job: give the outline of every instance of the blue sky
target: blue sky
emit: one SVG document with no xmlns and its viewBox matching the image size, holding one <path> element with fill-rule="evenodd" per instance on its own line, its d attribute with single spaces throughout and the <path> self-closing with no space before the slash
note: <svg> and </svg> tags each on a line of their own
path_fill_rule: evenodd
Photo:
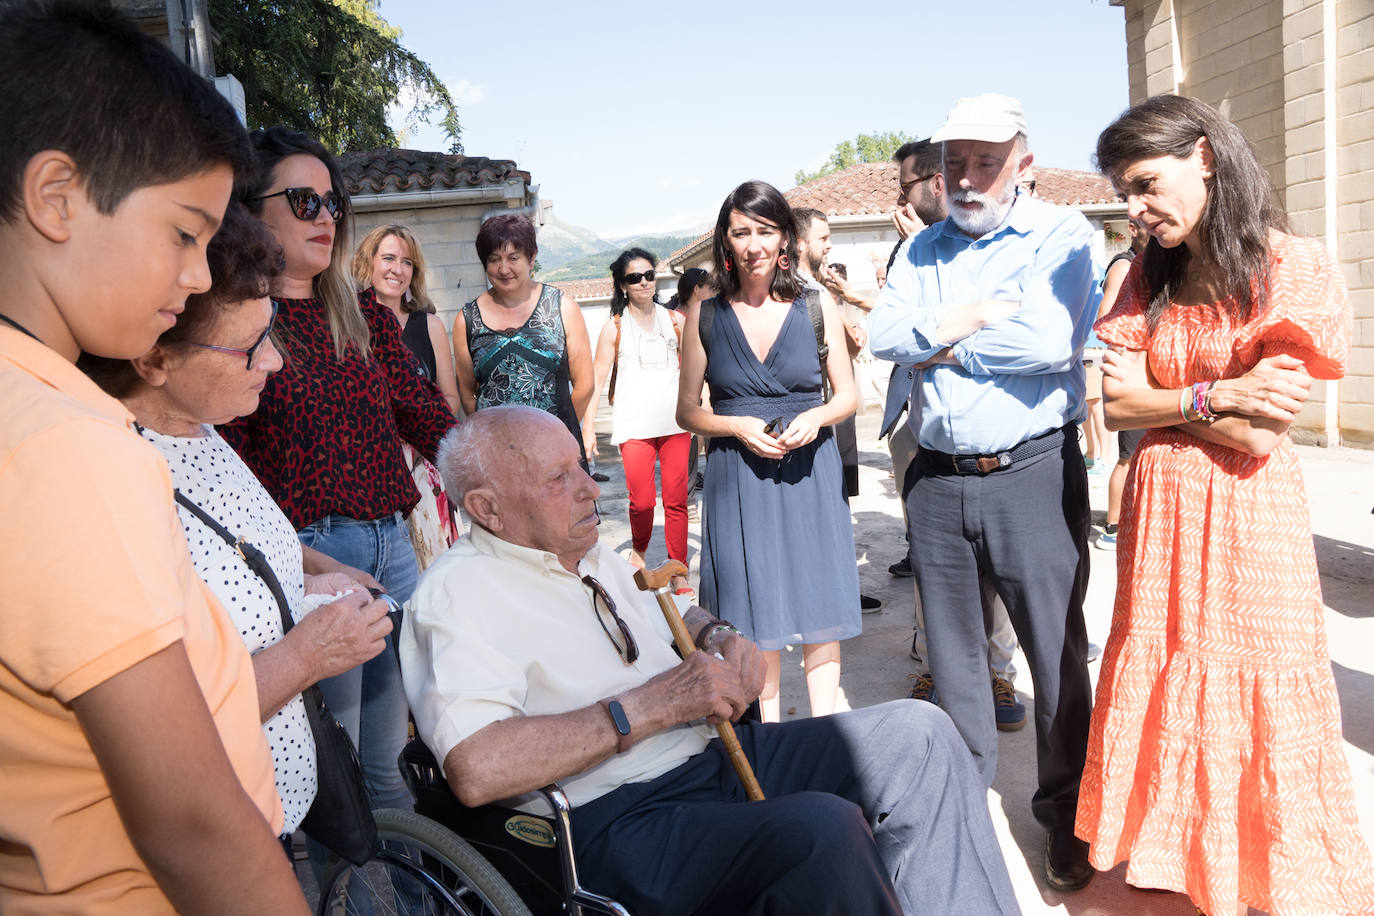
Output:
<svg viewBox="0 0 1374 916">
<path fill-rule="evenodd" d="M 563 2 L 472 3 L 443 0 L 380 0 L 380 15 L 403 30 L 402 43 L 429 62 L 460 102 L 467 154 L 512 159 L 533 176 L 558 218 L 608 237 L 697 226 L 713 220 L 721 200 L 739 182 L 758 177 L 788 190 L 798 169 L 818 167 L 837 143 L 863 132 L 902 130 L 917 138 L 933 132 L 958 97 L 994 90 L 1019 97 L 1027 111 L 1032 151 L 1044 166 L 1089 169 L 1095 136 L 1128 102 L 1123 10 L 1103 0 L 964 0 L 958 3 L 879 3 L 857 0 L 791 4 L 724 2 L 675 3 Z M 446 149 L 439 130 L 419 130 L 406 143 L 424 149 Z"/>
</svg>

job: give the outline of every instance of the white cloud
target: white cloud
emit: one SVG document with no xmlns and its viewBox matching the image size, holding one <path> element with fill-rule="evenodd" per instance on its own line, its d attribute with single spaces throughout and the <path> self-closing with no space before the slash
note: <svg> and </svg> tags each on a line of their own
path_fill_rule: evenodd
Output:
<svg viewBox="0 0 1374 916">
<path fill-rule="evenodd" d="M 487 83 L 474 83 L 468 80 L 460 80 L 447 83 L 451 95 L 460 109 L 477 105 L 485 101 L 487 90 Z"/>
</svg>

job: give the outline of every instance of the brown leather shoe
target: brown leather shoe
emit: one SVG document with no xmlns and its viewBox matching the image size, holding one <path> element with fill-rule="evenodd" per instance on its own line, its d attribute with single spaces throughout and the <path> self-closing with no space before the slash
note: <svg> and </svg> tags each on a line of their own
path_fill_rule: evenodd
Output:
<svg viewBox="0 0 1374 916">
<path fill-rule="evenodd" d="M 1053 889 L 1060 891 L 1073 891 L 1085 887 L 1092 879 L 1095 872 L 1088 860 L 1088 844 L 1077 838 L 1069 827 L 1050 831 L 1046 833 L 1044 871 L 1047 884 Z"/>
</svg>

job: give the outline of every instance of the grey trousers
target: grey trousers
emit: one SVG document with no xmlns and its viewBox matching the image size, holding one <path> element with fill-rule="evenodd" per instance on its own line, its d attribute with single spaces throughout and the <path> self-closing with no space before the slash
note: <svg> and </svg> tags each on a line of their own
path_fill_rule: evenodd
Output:
<svg viewBox="0 0 1374 916">
<path fill-rule="evenodd" d="M 989 596 L 992 602 L 993 625 L 989 638 L 988 664 L 993 674 L 1013 682 L 1017 673 L 1012 658 L 1016 648 L 1016 638 L 1004 604 L 994 593 Z M 907 472 L 919 449 L 915 435 L 906 421 L 898 424 L 888 439 L 895 481 L 899 487 L 906 478 Z M 930 671 L 926 628 L 918 583 L 914 582 L 915 635 L 911 647 L 917 657 L 917 675 L 929 675 Z M 910 538 L 911 532 L 909 509 L 906 500 L 902 500 L 903 521 Z"/>
<path fill-rule="evenodd" d="M 997 735 L 987 663 L 989 621 L 985 616 L 979 590 L 980 574 L 989 578 L 1006 604 L 1010 619 L 1028 661 L 1035 694 L 1034 715 L 1037 743 L 1038 788 L 1032 800 L 1033 813 L 1046 828 L 1072 828 L 1086 749 L 1092 698 L 1086 663 L 1087 639 L 1082 607 L 1087 585 L 1089 512 L 1086 472 L 1075 436 L 1068 436 L 1058 449 L 1015 463 L 1012 467 L 984 475 L 961 476 L 947 473 L 922 453 L 909 470 L 905 494 L 912 517 L 925 520 L 911 542 L 913 566 L 925 611 L 931 667 L 942 705 L 958 728 L 990 786 L 996 773 Z"/>
<path fill-rule="evenodd" d="M 577 855 L 588 886 L 622 901 L 632 912 L 669 916 L 676 914 L 952 914 L 1007 914 L 1019 912 L 988 812 L 986 790 L 957 732 L 940 709 L 919 701 L 901 700 L 827 717 L 768 725 L 745 723 L 736 728 L 767 799 L 749 803 L 718 740 L 688 762 L 650 782 L 624 786 L 573 812 Z"/>
</svg>

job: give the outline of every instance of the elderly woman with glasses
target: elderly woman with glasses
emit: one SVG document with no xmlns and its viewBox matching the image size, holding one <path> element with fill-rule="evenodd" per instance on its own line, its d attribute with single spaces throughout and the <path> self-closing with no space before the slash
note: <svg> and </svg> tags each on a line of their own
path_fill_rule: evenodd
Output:
<svg viewBox="0 0 1374 916">
<path fill-rule="evenodd" d="M 215 431 L 214 424 L 252 413 L 270 376 L 282 367 L 282 358 L 270 335 L 279 308 L 267 295 L 278 255 L 270 236 L 240 204 L 231 204 L 221 228 L 206 250 L 213 283 L 208 292 L 190 296 L 176 324 L 160 336 L 150 353 L 130 361 L 83 357 L 81 368 L 134 415 L 139 433 L 165 455 L 176 491 L 233 534 L 265 553 L 297 624 L 284 634 L 280 608 L 269 586 L 235 549 L 182 504 L 178 509 L 195 569 L 228 612 L 252 656 L 260 711 L 274 763 L 277 790 L 283 804 L 285 834 L 293 833 L 310 808 L 317 786 L 315 748 L 300 692 L 322 678 L 343 673 L 380 654 L 391 626 L 384 602 L 374 600 L 357 582 L 365 576 L 301 545 L 290 522 L 237 454 Z M 307 595 L 329 595 L 348 593 L 306 614 Z M 319 575 L 305 574 L 307 569 L 332 571 Z"/>
<path fill-rule="evenodd" d="M 675 418 L 680 361 L 679 352 L 684 313 L 663 308 L 655 300 L 655 258 L 649 251 L 635 247 L 622 252 L 609 266 L 614 285 L 611 303 L 611 319 L 603 325 L 596 348 L 594 392 L 599 392 L 610 377 L 608 398 L 613 410 L 612 444 L 619 448 L 628 491 L 632 542 L 630 563 L 642 569 L 653 528 L 655 508 L 655 469 L 660 472 L 668 557 L 686 564 L 688 525 L 687 505 L 689 433 L 682 431 Z M 582 421 L 584 449 L 589 456 L 597 455 L 595 424 L 600 399 L 593 396 Z M 686 577 L 675 577 L 673 585 L 677 594 L 693 594 Z"/>
<path fill-rule="evenodd" d="M 441 436 L 456 423 L 439 390 L 417 373 L 395 318 L 370 289 L 357 293 L 351 275 L 350 203 L 336 161 L 320 143 L 300 133 L 274 126 L 251 134 L 261 174 L 257 186 L 249 189 L 245 200 L 282 248 L 283 266 L 270 291 L 278 308 L 277 325 L 286 348 L 284 367 L 265 381 L 258 411 L 220 429 L 284 511 L 303 544 L 367 574 L 367 585 L 379 585 L 404 605 L 419 576 L 406 518 L 420 497 L 401 453 L 404 441 L 432 461 Z M 357 744 L 369 787 L 383 807 L 408 807 L 410 799 L 395 762 L 407 736 L 408 711 L 394 652 L 382 652 L 364 665 L 320 683 L 326 702 Z"/>
</svg>

